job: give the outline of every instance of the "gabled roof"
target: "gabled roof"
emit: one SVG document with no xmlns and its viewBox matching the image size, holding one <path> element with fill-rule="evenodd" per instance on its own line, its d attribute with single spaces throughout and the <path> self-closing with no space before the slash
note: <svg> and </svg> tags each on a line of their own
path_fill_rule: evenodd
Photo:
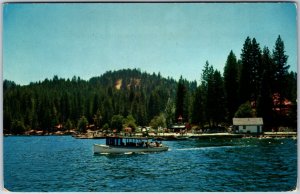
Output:
<svg viewBox="0 0 300 194">
<path fill-rule="evenodd" d="M 261 118 L 233 118 L 233 125 L 237 126 L 238 125 L 263 125 L 263 119 Z"/>
</svg>

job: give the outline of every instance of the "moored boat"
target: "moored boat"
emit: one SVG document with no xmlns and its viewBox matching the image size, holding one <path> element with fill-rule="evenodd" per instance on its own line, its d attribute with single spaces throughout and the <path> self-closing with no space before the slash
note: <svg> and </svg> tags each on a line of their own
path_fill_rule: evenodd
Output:
<svg viewBox="0 0 300 194">
<path fill-rule="evenodd" d="M 101 144 L 94 144 L 93 147 L 94 154 L 115 153 L 130 153 L 151 152 L 157 152 L 166 151 L 168 150 L 168 146 L 163 145 L 163 144 L 156 141 L 157 142 L 151 142 L 147 141 L 150 139 L 143 137 L 106 137 L 106 143 L 105 145 Z"/>
</svg>

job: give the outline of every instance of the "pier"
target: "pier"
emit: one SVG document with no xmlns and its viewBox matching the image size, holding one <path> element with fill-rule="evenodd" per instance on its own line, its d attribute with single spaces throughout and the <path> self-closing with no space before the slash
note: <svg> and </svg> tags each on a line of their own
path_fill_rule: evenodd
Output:
<svg viewBox="0 0 300 194">
<path fill-rule="evenodd" d="M 148 136 L 159 140 L 177 140 L 198 139 L 205 139 L 218 138 L 222 139 L 227 138 L 245 138 L 249 137 L 266 138 L 297 138 L 297 132 L 263 132 L 265 133 L 258 134 L 254 133 L 250 134 L 249 133 L 245 134 L 237 133 L 183 133 L 185 134 L 177 133 L 149 133 Z M 90 134 L 80 134 L 82 135 L 72 136 L 78 139 L 100 139 L 104 138 L 108 135 L 114 135 L 112 134 L 98 134 L 94 135 Z M 144 136 L 143 135 L 142 133 L 132 133 L 131 136 L 140 137 Z M 128 136 L 128 134 L 120 134 L 118 135 L 124 136 Z"/>
</svg>

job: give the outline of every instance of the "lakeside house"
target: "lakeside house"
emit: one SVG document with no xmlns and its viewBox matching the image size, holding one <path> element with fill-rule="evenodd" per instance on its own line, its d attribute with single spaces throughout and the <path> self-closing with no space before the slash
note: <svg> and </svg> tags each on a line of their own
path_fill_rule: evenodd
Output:
<svg viewBox="0 0 300 194">
<path fill-rule="evenodd" d="M 263 118 L 233 118 L 233 128 L 235 133 L 254 133 L 258 134 L 263 132 Z"/>
<path fill-rule="evenodd" d="M 180 133 L 186 130 L 186 126 L 183 122 L 183 118 L 180 114 L 179 117 L 177 119 L 178 122 L 171 125 L 170 128 L 172 132 Z"/>
<path fill-rule="evenodd" d="M 172 132 L 174 132 L 178 133 L 182 132 L 186 130 L 186 125 L 184 124 L 180 124 L 176 123 L 172 125 L 171 124 L 170 128 Z"/>
</svg>

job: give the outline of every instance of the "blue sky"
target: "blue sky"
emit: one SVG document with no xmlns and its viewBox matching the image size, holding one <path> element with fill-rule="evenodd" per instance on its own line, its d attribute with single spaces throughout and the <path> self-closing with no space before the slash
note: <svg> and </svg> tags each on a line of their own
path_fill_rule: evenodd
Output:
<svg viewBox="0 0 300 194">
<path fill-rule="evenodd" d="M 231 49 L 239 59 L 241 51 L 246 37 L 255 38 L 262 48 L 266 45 L 271 51 L 279 34 L 282 38 L 285 44 L 286 53 L 289 57 L 288 62 L 291 71 L 297 71 L 297 50 L 296 5 L 292 3 L 130 3 L 80 3 L 28 3 L 24 4 L 10 3 L 4 5 L 3 12 L 3 78 L 14 81 L 19 84 L 27 84 L 57 75 L 64 78 L 71 78 L 75 75 L 87 80 L 92 77 L 101 75 L 109 70 L 116 70 L 126 68 L 138 68 L 149 73 L 160 72 L 163 77 L 169 76 L 178 79 L 180 75 L 189 80 L 195 80 L 199 82 L 204 64 L 207 61 L 222 73 L 228 55 Z"/>
</svg>

